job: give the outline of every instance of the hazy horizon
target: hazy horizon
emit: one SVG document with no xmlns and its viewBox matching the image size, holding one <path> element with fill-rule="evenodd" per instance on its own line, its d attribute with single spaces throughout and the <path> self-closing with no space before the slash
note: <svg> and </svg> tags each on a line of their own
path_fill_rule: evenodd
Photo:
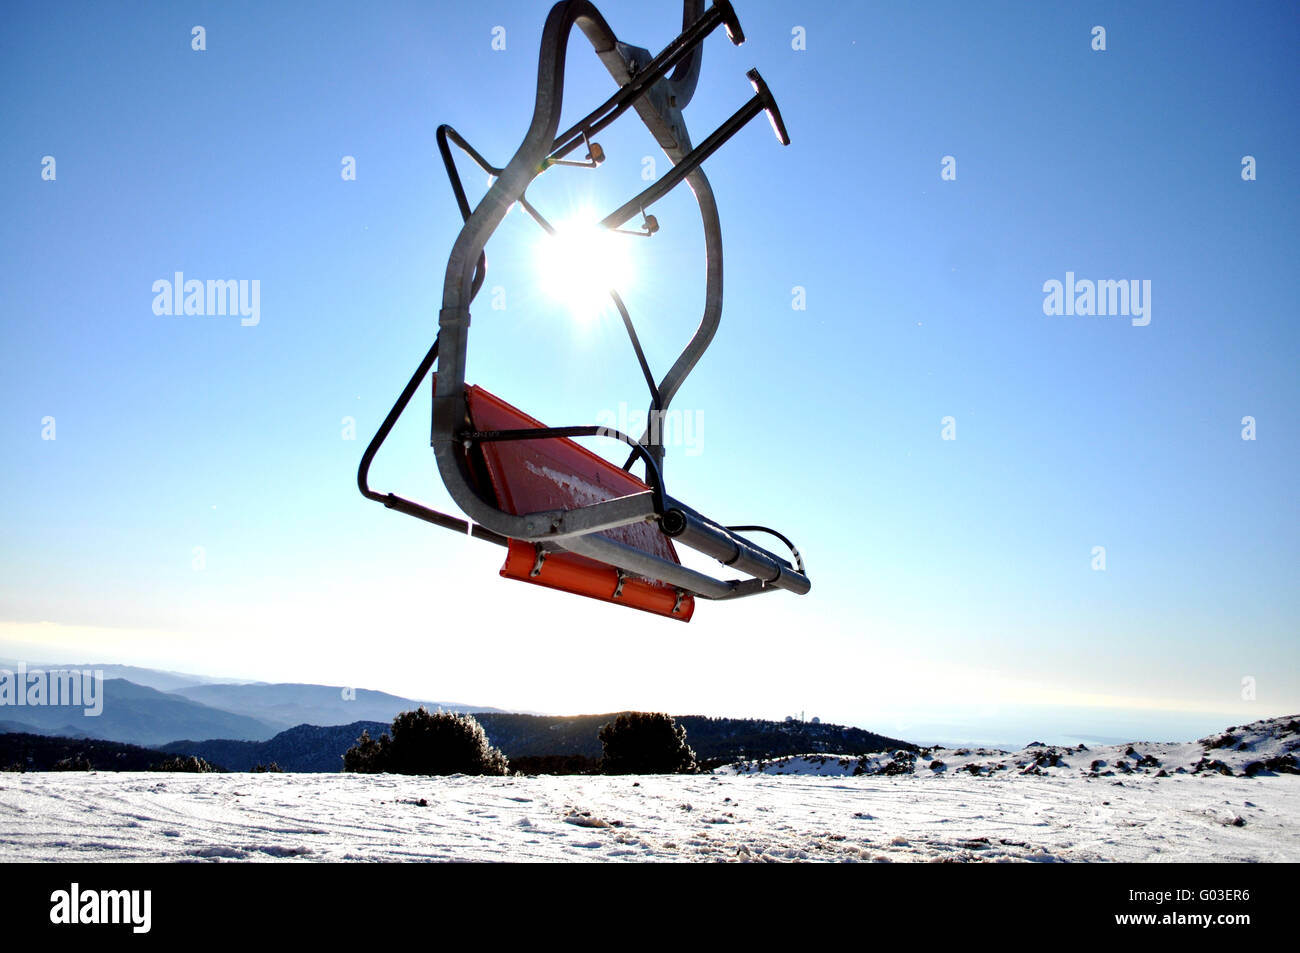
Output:
<svg viewBox="0 0 1300 953">
<path fill-rule="evenodd" d="M 1082 743 L 1090 745 L 1143 741 L 1190 741 L 1213 734 L 1235 724 L 1300 713 L 1262 710 L 1250 713 L 1207 712 L 1190 712 L 1074 706 L 1008 706 L 1001 709 L 971 710 L 956 706 L 928 714 L 895 709 L 848 719 L 823 718 L 814 704 L 778 713 L 723 710 L 673 710 L 673 715 L 706 715 L 740 718 L 752 717 L 779 721 L 790 715 L 841 724 L 920 744 L 973 745 L 1019 748 L 1033 741 L 1061 745 Z M 378 691 L 408 699 L 557 716 L 570 716 L 628 710 L 631 706 L 614 706 L 601 710 L 537 710 L 518 707 L 505 698 L 466 699 L 428 691 L 399 691 L 385 684 L 354 684 L 338 679 L 322 682 L 221 671 L 171 667 L 165 663 L 150 664 L 150 660 L 91 658 L 75 650 L 63 651 L 38 644 L 0 640 L 0 668 L 10 661 L 36 665 L 96 666 L 109 665 L 136 667 L 219 682 L 275 684 L 284 683 L 328 685 Z"/>
</svg>

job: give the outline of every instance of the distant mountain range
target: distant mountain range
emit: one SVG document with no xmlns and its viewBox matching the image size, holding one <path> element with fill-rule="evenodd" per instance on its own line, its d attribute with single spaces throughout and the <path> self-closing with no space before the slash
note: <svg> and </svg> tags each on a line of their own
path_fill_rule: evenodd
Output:
<svg viewBox="0 0 1300 953">
<path fill-rule="evenodd" d="M 191 686 L 228 681 L 201 676 L 113 663 L 82 664 L 21 662 L 14 659 L 0 658 L 0 667 L 14 671 L 19 664 L 24 664 L 28 670 L 50 670 L 101 671 L 105 679 L 122 678 L 139 685 L 165 692 Z"/>
<path fill-rule="evenodd" d="M 256 740 L 269 738 L 276 733 L 277 727 L 253 717 L 204 705 L 173 693 L 163 692 L 119 678 L 106 678 L 102 684 L 102 713 L 88 716 L 82 706 L 0 706 L 0 717 L 12 730 L 44 735 L 97 738 L 148 746 L 156 746 L 175 739 L 180 732 L 193 737 Z"/>
<path fill-rule="evenodd" d="M 497 711 L 501 709 L 479 708 L 459 703 L 418 701 L 378 691 L 293 683 L 274 684 L 208 684 L 179 688 L 173 693 L 204 705 L 256 718 L 279 729 L 305 724 L 321 726 L 329 726 L 369 720 L 390 722 L 398 713 L 423 706 L 432 711 L 440 709 L 454 712 Z M 186 737 L 204 737 L 187 733 Z"/>
<path fill-rule="evenodd" d="M 161 750 L 168 754 L 200 757 L 225 770 L 246 772 L 258 764 L 267 765 L 274 763 L 285 772 L 329 773 L 342 771 L 342 754 L 354 744 L 364 730 L 376 738 L 390 727 L 390 722 L 359 721 L 348 725 L 323 727 L 304 724 L 285 731 L 266 741 L 256 742 L 230 740 L 176 741 L 163 746 Z"/>
<path fill-rule="evenodd" d="M 0 732 L 24 732 L 37 735 L 103 739 L 152 747 L 183 738 L 264 741 L 293 726 L 307 724 L 325 727 L 372 720 L 388 723 L 400 712 L 420 707 L 456 711 L 500 711 L 456 703 L 415 700 L 372 690 L 304 684 L 228 683 L 180 673 L 112 664 L 42 665 L 27 663 L 28 672 L 65 670 L 103 672 L 103 712 L 89 716 L 81 706 L 0 705 Z M 18 663 L 0 660 L 0 667 L 16 672 Z"/>
<path fill-rule="evenodd" d="M 48 667 L 104 672 L 102 712 L 97 717 L 76 706 L 0 705 L 0 734 L 24 735 L 20 756 L 41 761 L 35 752 L 65 752 L 75 740 L 104 742 L 90 760 L 98 767 L 137 765 L 143 756 L 137 751 L 115 751 L 111 742 L 201 757 L 228 770 L 242 771 L 275 761 L 285 771 L 333 772 L 341 769 L 341 756 L 365 729 L 375 737 L 388 728 L 396 714 L 420 707 L 474 713 L 493 743 L 509 757 L 599 759 L 598 729 L 616 715 L 547 716 L 443 702 L 423 702 L 378 691 L 306 684 L 224 683 L 178 673 L 123 666 L 98 664 Z M 910 743 L 856 728 L 798 721 L 779 722 L 688 715 L 677 717 L 700 759 L 776 757 L 812 753 L 861 753 L 914 748 Z"/>
</svg>

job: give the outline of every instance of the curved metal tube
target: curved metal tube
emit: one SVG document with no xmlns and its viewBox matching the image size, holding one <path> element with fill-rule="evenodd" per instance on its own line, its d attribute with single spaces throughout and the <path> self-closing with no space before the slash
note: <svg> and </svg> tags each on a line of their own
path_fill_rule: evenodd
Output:
<svg viewBox="0 0 1300 953">
<path fill-rule="evenodd" d="M 650 59 L 648 52 L 620 44 L 611 28 L 589 0 L 566 0 L 552 8 L 543 31 L 538 71 L 538 89 L 533 117 L 522 145 L 466 221 L 453 247 L 446 270 L 442 307 L 439 317 L 441 348 L 433 407 L 432 443 L 441 476 L 454 500 L 470 518 L 505 536 L 531 541 L 579 534 L 584 526 L 603 525 L 608 516 L 621 520 L 616 525 L 653 519 L 657 514 L 644 493 L 573 510 L 514 516 L 481 498 L 473 487 L 457 437 L 467 421 L 464 381 L 474 270 L 489 238 L 538 173 L 554 146 L 560 116 L 568 35 L 577 25 L 621 87 L 628 84 L 634 71 Z M 703 318 L 689 344 L 659 384 L 658 412 L 664 410 L 717 331 L 722 308 L 722 244 L 716 204 L 706 176 L 698 167 L 686 177 L 703 214 L 706 243 L 706 300 Z M 635 108 L 674 163 L 691 150 L 680 114 L 681 101 L 671 106 L 663 81 L 635 101 Z M 698 46 L 677 67 L 684 93 L 692 93 L 702 53 Z M 648 445 L 657 465 L 662 461 L 662 446 Z M 686 0 L 683 19 L 689 19 L 693 4 L 702 8 L 702 2 Z"/>
<path fill-rule="evenodd" d="M 723 300 L 723 245 L 717 205 L 710 183 L 702 168 L 695 168 L 685 180 L 697 200 L 704 228 L 706 267 L 705 307 L 700 323 L 689 342 L 659 384 L 657 395 L 652 395 L 647 426 L 639 441 L 647 445 L 662 470 L 664 450 L 662 444 L 651 443 L 651 437 L 663 429 L 654 425 L 654 415 L 665 412 L 674 396 L 712 341 L 720 323 Z M 696 47 L 689 59 L 680 64 L 669 81 L 668 91 L 653 90 L 635 103 L 635 108 L 667 156 L 676 164 L 691 151 L 692 145 L 681 112 L 693 96 L 702 58 L 702 47 Z M 703 0 L 686 0 L 683 23 L 688 25 L 703 13 Z M 649 57 L 648 52 L 636 49 L 634 66 L 640 68 Z M 629 80 L 631 72 L 613 76 L 621 85 Z"/>
<path fill-rule="evenodd" d="M 679 64 L 675 69 L 670 80 L 679 109 L 685 109 L 693 96 L 701 70 L 702 58 L 702 47 L 697 46 L 692 51 L 688 59 Z M 704 0 L 684 0 L 682 30 L 686 30 L 704 14 Z"/>
</svg>

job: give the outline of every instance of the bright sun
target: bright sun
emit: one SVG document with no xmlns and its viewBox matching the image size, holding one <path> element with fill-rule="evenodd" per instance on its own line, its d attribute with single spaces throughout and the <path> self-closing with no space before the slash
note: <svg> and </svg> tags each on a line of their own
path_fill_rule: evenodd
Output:
<svg viewBox="0 0 1300 953">
<path fill-rule="evenodd" d="M 594 321 L 611 303 L 609 293 L 611 289 L 624 292 L 634 276 L 630 252 L 630 240 L 600 226 L 596 214 L 583 211 L 556 225 L 556 234 L 543 236 L 538 248 L 538 264 L 541 287 L 550 298 L 567 306 L 574 316 L 584 322 Z"/>
</svg>

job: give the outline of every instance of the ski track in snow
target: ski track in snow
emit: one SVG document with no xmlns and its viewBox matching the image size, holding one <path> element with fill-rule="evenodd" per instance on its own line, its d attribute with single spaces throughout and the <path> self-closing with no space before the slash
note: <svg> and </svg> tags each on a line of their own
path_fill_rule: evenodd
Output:
<svg viewBox="0 0 1300 953">
<path fill-rule="evenodd" d="M 682 776 L 447 778 L 321 774 L 226 774 L 90 773 L 0 774 L 0 861 L 966 861 L 1300 861 L 1300 776 L 1241 777 L 1180 775 L 1163 778 L 999 775 L 992 777 L 939 776 L 926 772 L 914 775 L 843 777 L 756 774 Z"/>
</svg>

